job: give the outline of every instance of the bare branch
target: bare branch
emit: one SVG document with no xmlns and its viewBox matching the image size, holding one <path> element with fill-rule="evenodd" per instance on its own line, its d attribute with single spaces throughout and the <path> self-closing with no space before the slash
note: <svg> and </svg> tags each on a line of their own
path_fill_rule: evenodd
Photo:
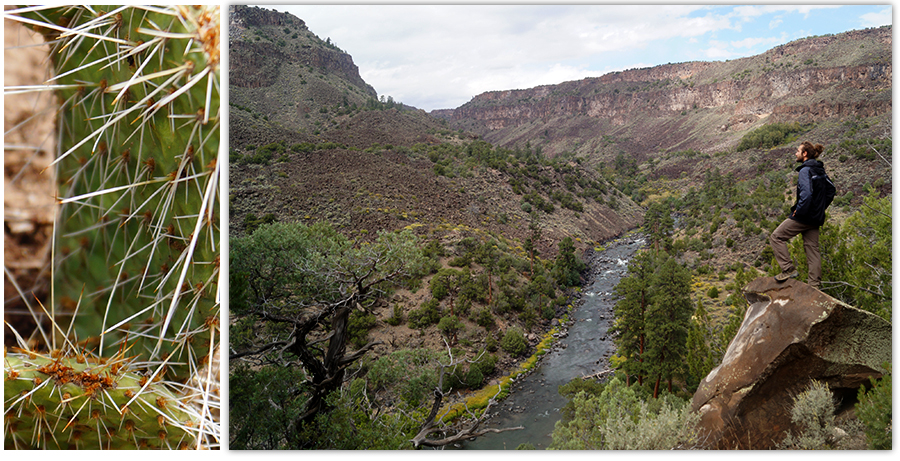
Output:
<svg viewBox="0 0 900 461">
<path fill-rule="evenodd" d="M 252 355 L 256 355 L 261 354 L 275 347 L 288 345 L 291 341 L 277 341 L 259 347 L 259 348 L 238 353 L 231 353 L 228 359 L 233 360 Z"/>
<path fill-rule="evenodd" d="M 872 145 L 868 139 L 866 141 L 868 147 L 878 155 L 883 161 L 887 163 L 888 167 L 892 166 L 891 162 L 887 159 Z"/>
<path fill-rule="evenodd" d="M 468 439 L 478 437 L 490 433 L 499 433 L 508 431 L 525 429 L 521 426 L 502 428 L 486 428 L 478 430 L 475 430 L 476 425 L 472 427 L 464 430 L 452 436 L 437 440 L 425 439 L 416 444 L 416 439 L 412 440 L 416 448 L 421 446 L 434 447 L 446 446 L 447 445 Z"/>
<path fill-rule="evenodd" d="M 864 291 L 887 300 L 893 299 L 889 296 L 858 286 L 842 281 L 834 281 L 836 282 L 828 281 L 821 281 L 823 287 L 847 286 L 856 289 Z"/>
<path fill-rule="evenodd" d="M 468 427 L 460 430 L 456 434 L 438 439 L 428 439 L 431 435 L 444 429 L 437 426 L 436 420 L 443 399 L 442 384 L 446 369 L 454 367 L 465 361 L 471 362 L 471 360 L 453 358 L 452 349 L 444 338 L 450 360 L 448 365 L 440 364 L 440 372 L 437 385 L 434 391 L 434 399 L 430 413 L 414 438 L 410 440 L 416 449 L 423 446 L 432 447 L 440 447 L 460 441 L 480 436 L 489 433 L 495 433 L 525 429 L 521 426 L 498 429 L 492 428 L 479 429 L 479 427 L 489 416 L 490 409 L 496 401 L 497 397 L 503 389 L 498 386 L 497 392 L 490 400 L 480 416 Z M 470 415 L 474 415 L 466 405 L 466 410 Z"/>
<path fill-rule="evenodd" d="M 864 206 L 872 211 L 881 215 L 888 218 L 888 219 L 892 219 L 891 215 L 888 214 L 875 209 L 865 203 L 863 203 Z"/>
<path fill-rule="evenodd" d="M 434 420 L 439 406 L 442 394 L 437 390 L 435 392 L 435 401 L 428 419 L 419 432 L 411 441 L 416 449 L 423 446 L 430 447 L 441 447 L 468 439 L 478 437 L 490 433 L 499 433 L 508 431 L 525 429 L 521 426 L 502 428 L 487 428 L 479 429 L 479 427 L 488 417 L 491 406 L 496 402 L 496 398 L 502 390 L 498 387 L 497 394 L 489 400 L 488 404 L 481 416 L 476 419 L 469 428 L 465 428 L 453 435 L 437 439 L 429 439 L 428 436 L 440 430 L 439 428 L 435 428 Z"/>
<path fill-rule="evenodd" d="M 355 361 L 361 357 L 367 352 L 373 348 L 378 345 L 384 344 L 385 343 L 379 340 L 377 341 L 372 341 L 368 343 L 360 349 L 353 353 L 345 356 L 338 361 L 338 366 L 342 367 L 350 364 Z"/>
<path fill-rule="evenodd" d="M 594 373 L 590 375 L 583 375 L 581 379 L 586 380 L 594 378 L 599 378 L 614 371 L 613 369 L 608 369 L 606 370 L 602 370 L 598 372 Z"/>
</svg>

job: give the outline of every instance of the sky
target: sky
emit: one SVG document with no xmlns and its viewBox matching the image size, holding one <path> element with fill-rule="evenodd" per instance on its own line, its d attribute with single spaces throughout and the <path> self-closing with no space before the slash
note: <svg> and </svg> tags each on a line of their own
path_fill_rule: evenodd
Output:
<svg viewBox="0 0 900 461">
<path fill-rule="evenodd" d="M 330 38 L 333 43 L 352 56 L 363 79 L 381 95 L 424 110 L 457 108 L 485 91 L 519 89 L 600 76 L 610 72 L 688 61 L 721 61 L 755 55 L 782 44 L 801 38 L 892 24 L 892 5 L 773 5 L 682 5 L 665 3 L 652 5 L 410 5 L 291 5 L 281 4 L 265 6 L 290 13 L 305 21 L 309 30 L 324 40 Z"/>
</svg>

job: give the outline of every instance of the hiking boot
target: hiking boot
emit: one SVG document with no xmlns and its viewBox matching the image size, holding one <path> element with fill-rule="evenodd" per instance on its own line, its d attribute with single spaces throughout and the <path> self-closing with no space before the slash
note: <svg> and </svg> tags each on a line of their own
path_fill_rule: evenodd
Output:
<svg viewBox="0 0 900 461">
<path fill-rule="evenodd" d="M 795 270 L 789 273 L 787 272 L 783 272 L 779 274 L 774 277 L 777 282 L 783 282 L 790 278 L 794 278 L 798 276 L 798 272 Z"/>
</svg>

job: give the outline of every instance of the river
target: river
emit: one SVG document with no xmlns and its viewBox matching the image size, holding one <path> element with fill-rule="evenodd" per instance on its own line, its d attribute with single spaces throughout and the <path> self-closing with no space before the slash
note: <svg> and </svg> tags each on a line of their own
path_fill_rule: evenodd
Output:
<svg viewBox="0 0 900 461">
<path fill-rule="evenodd" d="M 524 443 L 531 443 L 536 449 L 546 449 L 552 442 L 551 434 L 555 424 L 561 417 L 559 409 L 566 404 L 566 399 L 559 395 L 557 387 L 579 377 L 586 376 L 609 369 L 608 359 L 615 351 L 612 340 L 607 333 L 614 319 L 613 309 L 615 302 L 612 291 L 627 271 L 627 263 L 639 249 L 647 244 L 641 236 L 624 237 L 609 243 L 604 251 L 587 255 L 590 266 L 589 282 L 585 284 L 581 298 L 577 302 L 567 334 L 556 343 L 531 373 L 518 379 L 512 386 L 508 397 L 491 408 L 490 418 L 482 427 L 503 427 L 524 426 L 524 429 L 499 433 L 490 433 L 453 448 L 473 450 L 491 450 L 514 449 Z"/>
</svg>

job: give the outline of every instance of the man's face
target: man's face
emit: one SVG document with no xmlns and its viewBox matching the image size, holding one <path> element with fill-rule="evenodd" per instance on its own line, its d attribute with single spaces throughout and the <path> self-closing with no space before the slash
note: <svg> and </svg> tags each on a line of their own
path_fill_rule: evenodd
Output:
<svg viewBox="0 0 900 461">
<path fill-rule="evenodd" d="M 805 159 L 805 154 L 802 148 L 802 146 L 798 146 L 796 153 L 795 151 L 796 161 L 799 162 L 803 162 Z"/>
</svg>

